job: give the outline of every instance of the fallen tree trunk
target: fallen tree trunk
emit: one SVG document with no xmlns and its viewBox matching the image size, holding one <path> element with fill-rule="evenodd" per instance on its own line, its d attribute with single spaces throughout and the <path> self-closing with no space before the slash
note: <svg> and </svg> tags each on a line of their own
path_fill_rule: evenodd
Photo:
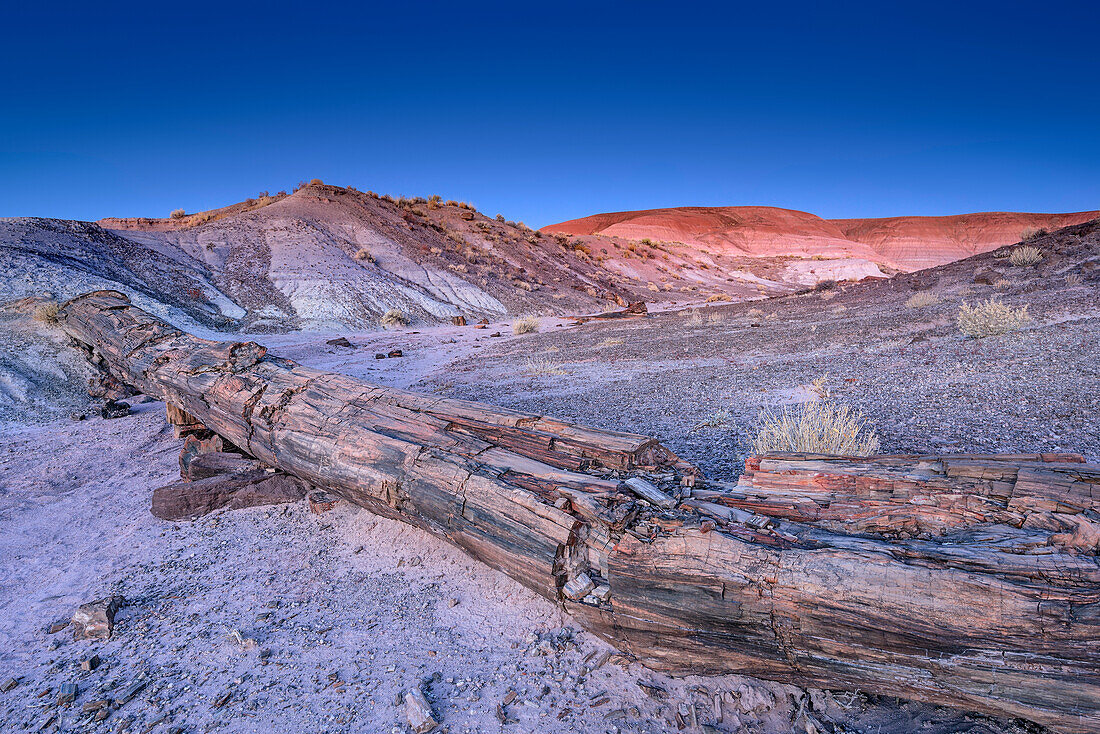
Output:
<svg viewBox="0 0 1100 734">
<path fill-rule="evenodd" d="M 1086 540 L 1100 501 L 1099 469 L 1066 456 L 837 458 L 776 456 L 753 459 L 741 485 L 707 482 L 660 444 L 646 437 L 596 430 L 534 415 L 385 388 L 273 357 L 255 343 L 216 343 L 192 337 L 132 306 L 117 292 L 97 292 L 68 301 L 58 316 L 65 330 L 117 379 L 169 402 L 183 421 L 195 420 L 257 459 L 362 507 L 431 531 L 564 607 L 583 625 L 654 668 L 697 673 L 740 673 L 808 686 L 861 690 L 1025 718 L 1067 731 L 1100 731 L 1100 564 Z M 1076 542 L 1066 542 L 1067 528 L 1081 526 Z"/>
</svg>

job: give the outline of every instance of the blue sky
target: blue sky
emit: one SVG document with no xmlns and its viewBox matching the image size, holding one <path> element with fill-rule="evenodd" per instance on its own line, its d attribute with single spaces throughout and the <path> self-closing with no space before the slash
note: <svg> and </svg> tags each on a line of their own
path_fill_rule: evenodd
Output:
<svg viewBox="0 0 1100 734">
<path fill-rule="evenodd" d="M 313 179 L 382 192 L 463 199 L 535 226 L 603 211 L 669 206 L 758 204 L 803 209 L 827 217 L 945 214 L 990 210 L 1071 211 L 1100 208 L 1100 55 L 1095 51 L 1100 2 L 1058 2 L 880 3 L 385 3 L 340 3 L 23 4 L 7 10 L 0 37 L 0 216 L 165 216 L 177 206 L 195 212 Z"/>
</svg>

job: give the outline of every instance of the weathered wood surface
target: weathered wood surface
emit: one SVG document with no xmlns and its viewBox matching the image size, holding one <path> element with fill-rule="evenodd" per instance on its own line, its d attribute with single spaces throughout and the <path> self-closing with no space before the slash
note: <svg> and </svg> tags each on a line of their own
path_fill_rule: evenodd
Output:
<svg viewBox="0 0 1100 734">
<path fill-rule="evenodd" d="M 194 338 L 130 305 L 122 294 L 98 291 L 66 303 L 58 318 L 67 331 L 121 381 L 163 398 L 248 454 L 361 507 L 425 528 L 558 603 L 590 629 L 655 668 L 702 673 L 741 673 L 804 685 L 858 689 L 1033 720 L 1066 731 L 1100 731 L 1100 565 L 1088 540 L 1100 496 L 1099 469 L 1064 456 L 839 458 L 778 456 L 753 459 L 740 486 L 696 479 L 695 488 L 680 488 L 680 474 L 694 471 L 651 438 L 578 427 L 543 417 L 385 388 L 271 357 L 258 344 L 216 343 Z M 643 500 L 621 480 L 640 475 L 677 502 L 666 510 Z M 574 601 L 562 590 L 590 587 L 595 590 Z"/>
</svg>

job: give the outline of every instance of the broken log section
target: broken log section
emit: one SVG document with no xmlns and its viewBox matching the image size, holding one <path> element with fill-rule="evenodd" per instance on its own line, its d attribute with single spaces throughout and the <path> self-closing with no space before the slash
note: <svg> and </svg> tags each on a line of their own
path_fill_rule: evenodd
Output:
<svg viewBox="0 0 1100 734">
<path fill-rule="evenodd" d="M 586 627 L 654 668 L 697 673 L 740 673 L 807 686 L 861 690 L 1029 719 L 1066 731 L 1100 732 L 1100 570 L 1091 531 L 1100 509 L 1100 469 L 1071 456 L 838 458 L 776 455 L 752 459 L 740 485 L 695 479 L 694 487 L 681 485 L 680 475 L 697 473 L 653 439 L 577 426 L 545 417 L 385 388 L 271 356 L 257 343 L 220 343 L 195 338 L 134 307 L 118 292 L 96 292 L 68 301 L 58 315 L 65 330 L 120 381 L 164 399 L 252 457 L 358 506 L 427 529 L 562 606 Z M 652 491 L 672 497 L 672 508 Z"/>
</svg>

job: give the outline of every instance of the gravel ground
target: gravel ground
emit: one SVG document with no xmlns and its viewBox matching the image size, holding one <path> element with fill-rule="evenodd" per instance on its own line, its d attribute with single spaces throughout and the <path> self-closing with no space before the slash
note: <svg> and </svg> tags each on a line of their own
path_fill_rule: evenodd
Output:
<svg viewBox="0 0 1100 734">
<path fill-rule="evenodd" d="M 421 385 L 448 395 L 558 416 L 592 425 L 653 435 L 716 478 L 736 476 L 742 468 L 759 412 L 812 398 L 811 382 L 824 377 L 833 397 L 862 411 L 880 436 L 884 452 L 1005 452 L 1072 451 L 1100 461 L 1100 269 L 1100 225 L 1083 225 L 1071 252 L 1058 254 L 1053 244 L 1041 268 L 1013 268 L 988 255 L 883 282 L 840 285 L 833 290 L 688 312 L 655 314 L 644 320 L 601 322 L 563 331 L 552 330 L 502 344 L 495 354 L 455 363 L 447 373 Z M 1021 331 L 979 339 L 963 338 L 954 323 L 959 306 L 996 296 L 1015 307 L 1027 305 L 1033 321 Z M 909 308 L 904 303 L 917 290 L 935 291 L 941 303 L 927 308 Z M 992 265 L 997 268 L 998 285 L 974 283 L 974 273 Z M 548 365 L 564 374 L 540 374 Z"/>
</svg>

